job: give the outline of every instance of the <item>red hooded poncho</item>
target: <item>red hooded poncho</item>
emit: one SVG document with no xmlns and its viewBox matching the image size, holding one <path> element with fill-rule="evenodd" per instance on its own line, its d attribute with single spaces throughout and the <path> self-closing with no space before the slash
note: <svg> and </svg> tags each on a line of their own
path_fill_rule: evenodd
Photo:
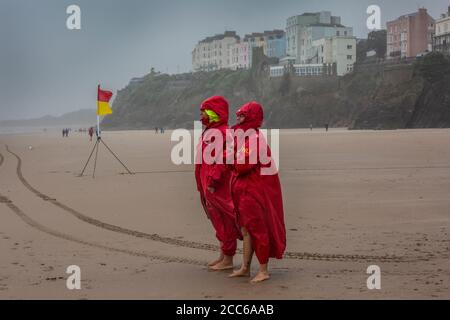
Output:
<svg viewBox="0 0 450 320">
<path fill-rule="evenodd" d="M 263 135 L 259 130 L 263 120 L 263 110 L 260 104 L 253 101 L 244 105 L 237 111 L 237 115 L 245 115 L 244 122 L 233 127 L 234 130 L 242 129 L 248 133 L 253 131 L 245 140 L 245 145 L 237 151 L 235 143 L 235 158 L 234 171 L 231 184 L 232 196 L 239 225 L 246 228 L 251 237 L 256 256 L 261 264 L 266 264 L 270 257 L 281 259 L 286 246 L 286 237 L 282 199 L 282 192 L 277 170 L 270 175 L 261 175 L 261 168 L 273 166 L 270 150 Z M 270 162 L 262 163 L 259 153 L 260 149 L 265 151 Z M 252 165 L 249 160 L 254 156 L 257 161 Z M 238 163 L 238 159 L 246 161 L 242 164 Z M 249 143 L 255 138 L 256 144 Z"/>
<path fill-rule="evenodd" d="M 200 193 L 202 204 L 215 229 L 217 238 L 222 244 L 221 248 L 224 255 L 232 256 L 236 253 L 237 239 L 241 237 L 236 221 L 236 217 L 230 191 L 231 170 L 227 167 L 225 158 L 226 152 L 226 144 L 228 124 L 228 103 L 223 97 L 217 96 L 213 96 L 204 101 L 201 106 L 201 111 L 208 110 L 214 111 L 219 117 L 218 121 L 205 123 L 206 127 L 202 134 L 202 137 L 197 147 L 195 174 L 197 184 L 197 188 Z M 219 133 L 222 137 L 223 147 L 221 154 L 214 155 L 219 163 L 213 163 L 209 164 L 205 161 L 204 150 L 214 141 L 213 132 Z M 212 194 L 207 187 L 213 187 L 216 191 Z M 198 163 L 200 158 L 202 156 L 202 163 Z M 233 139 L 230 135 L 227 139 Z M 222 158 L 221 163 L 218 158 Z"/>
</svg>

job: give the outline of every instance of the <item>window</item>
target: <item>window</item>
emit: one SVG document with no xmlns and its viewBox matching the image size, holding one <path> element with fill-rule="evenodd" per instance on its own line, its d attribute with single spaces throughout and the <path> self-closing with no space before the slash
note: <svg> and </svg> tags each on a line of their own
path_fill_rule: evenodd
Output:
<svg viewBox="0 0 450 320">
<path fill-rule="evenodd" d="M 339 36 L 340 36 L 340 31 L 336 31 L 336 35 Z"/>
<path fill-rule="evenodd" d="M 352 55 L 347 55 L 347 59 L 350 60 L 352 60 Z"/>
<path fill-rule="evenodd" d="M 352 49 L 352 45 L 347 45 L 347 49 L 351 50 Z"/>
<path fill-rule="evenodd" d="M 346 31 L 344 31 L 344 35 L 347 36 L 348 32 Z"/>
</svg>

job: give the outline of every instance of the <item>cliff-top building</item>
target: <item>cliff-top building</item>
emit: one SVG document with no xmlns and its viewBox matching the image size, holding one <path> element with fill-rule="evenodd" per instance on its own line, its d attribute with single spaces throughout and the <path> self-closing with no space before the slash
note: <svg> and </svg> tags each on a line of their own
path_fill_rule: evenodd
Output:
<svg viewBox="0 0 450 320">
<path fill-rule="evenodd" d="M 440 19 L 436 20 L 435 25 L 435 34 L 433 38 L 433 51 L 436 51 L 450 54 L 450 7 L 449 5 L 447 13 L 441 15 Z"/>
<path fill-rule="evenodd" d="M 435 26 L 435 20 L 427 13 L 427 9 L 421 7 L 417 12 L 401 16 L 395 20 L 387 22 L 387 58 L 405 58 L 414 57 L 424 52 L 432 50 L 432 39 Z"/>
<path fill-rule="evenodd" d="M 301 15 L 293 16 L 287 19 L 286 30 L 286 52 L 288 56 L 295 57 L 297 64 L 310 64 L 317 60 L 316 52 L 313 47 L 313 41 L 336 36 L 351 37 L 353 36 L 353 30 L 351 27 L 347 27 L 341 24 L 341 18 L 337 16 L 332 16 L 330 11 L 323 11 L 316 13 L 305 13 Z"/>
<path fill-rule="evenodd" d="M 247 39 L 241 39 L 229 47 L 231 52 L 230 51 L 231 62 L 230 69 L 236 70 L 239 69 L 249 69 L 251 65 L 251 60 L 250 62 L 251 57 L 250 55 L 252 51 L 249 43 Z"/>
<path fill-rule="evenodd" d="M 353 68 L 356 61 L 356 37 L 334 36 L 335 37 L 323 38 L 313 42 L 313 47 L 316 53 L 317 58 L 314 59 L 313 63 L 316 63 L 328 65 L 334 65 L 336 69 L 334 73 L 338 76 L 342 76 L 353 71 Z"/>
<path fill-rule="evenodd" d="M 194 71 L 210 71 L 222 69 L 230 69 L 232 64 L 231 55 L 231 47 L 238 42 L 239 42 L 240 38 L 235 31 L 226 31 L 225 33 L 205 38 L 198 43 L 192 52 L 192 63 Z"/>
</svg>

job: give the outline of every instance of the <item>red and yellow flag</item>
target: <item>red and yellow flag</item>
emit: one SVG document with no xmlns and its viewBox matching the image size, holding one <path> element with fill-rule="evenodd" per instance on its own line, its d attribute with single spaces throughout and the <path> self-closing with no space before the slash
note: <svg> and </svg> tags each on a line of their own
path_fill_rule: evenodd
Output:
<svg viewBox="0 0 450 320">
<path fill-rule="evenodd" d="M 112 114 L 112 111 L 109 105 L 109 102 L 113 94 L 112 92 L 103 90 L 100 89 L 100 85 L 98 85 L 98 97 L 97 102 L 98 106 L 97 113 L 99 115 L 105 115 Z"/>
</svg>

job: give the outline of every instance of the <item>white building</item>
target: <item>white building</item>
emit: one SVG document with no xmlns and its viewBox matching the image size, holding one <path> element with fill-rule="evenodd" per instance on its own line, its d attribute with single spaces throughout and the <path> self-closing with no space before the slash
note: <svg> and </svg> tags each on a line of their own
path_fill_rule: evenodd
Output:
<svg viewBox="0 0 450 320">
<path fill-rule="evenodd" d="M 441 15 L 440 19 L 436 20 L 435 25 L 435 34 L 433 38 L 433 51 L 437 51 L 450 54 L 450 7 L 449 5 L 447 13 Z"/>
<path fill-rule="evenodd" d="M 308 76 L 319 76 L 323 74 L 324 72 L 324 68 L 325 68 L 323 64 L 296 64 L 292 67 L 294 67 L 294 71 L 297 76 L 303 76 L 301 77 Z"/>
<path fill-rule="evenodd" d="M 313 63 L 326 64 L 336 64 L 336 73 L 338 76 L 342 76 L 353 71 L 353 68 L 356 61 L 356 37 L 341 37 L 336 36 L 332 37 L 324 38 L 314 41 L 312 45 L 312 51 L 314 55 Z"/>
<path fill-rule="evenodd" d="M 330 73 L 330 68 L 323 64 L 293 64 L 292 68 L 295 75 L 300 77 L 315 76 L 320 76 L 325 75 Z M 270 66 L 269 73 L 270 77 L 274 78 L 275 77 L 281 77 L 289 70 L 289 66 Z"/>
<path fill-rule="evenodd" d="M 336 16 L 332 16 L 330 11 L 324 11 L 316 13 L 305 13 L 301 15 L 294 16 L 287 19 L 286 34 L 286 52 L 288 56 L 295 57 L 298 64 L 308 64 L 313 63 L 315 57 L 312 45 L 313 41 L 328 37 L 338 36 L 353 36 L 353 30 L 351 27 L 347 27 L 341 24 L 341 18 Z"/>
<path fill-rule="evenodd" d="M 284 66 L 270 66 L 270 68 L 269 73 L 270 77 L 280 77 L 284 75 L 286 67 Z"/>
<path fill-rule="evenodd" d="M 314 58 L 308 64 L 293 64 L 292 66 L 294 71 L 297 76 L 308 76 L 331 75 L 343 76 L 353 71 L 354 65 L 356 61 L 356 37 L 340 37 L 334 36 L 313 41 L 312 46 L 312 50 L 314 53 Z M 288 63 L 284 65 L 274 66 L 270 66 L 270 77 L 278 77 L 283 75 L 286 71 L 288 67 Z"/>
<path fill-rule="evenodd" d="M 194 71 L 210 71 L 222 69 L 230 69 L 232 64 L 231 53 L 231 47 L 241 39 L 237 36 L 235 31 L 227 31 L 223 34 L 217 35 L 210 37 L 208 37 L 198 43 L 192 52 L 192 63 Z"/>
</svg>

